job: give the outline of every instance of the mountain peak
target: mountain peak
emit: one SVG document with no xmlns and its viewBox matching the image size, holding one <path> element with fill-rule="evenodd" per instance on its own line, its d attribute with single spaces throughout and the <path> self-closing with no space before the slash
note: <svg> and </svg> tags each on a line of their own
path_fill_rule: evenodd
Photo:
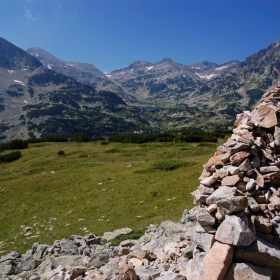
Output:
<svg viewBox="0 0 280 280">
<path fill-rule="evenodd" d="M 7 69 L 13 70 L 24 69 L 33 69 L 42 66 L 42 64 L 35 58 L 31 55 L 25 52 L 25 51 L 14 45 L 5 39 L 1 37 L 0 38 L 0 67 Z"/>
<path fill-rule="evenodd" d="M 161 63 L 175 63 L 169 58 L 165 58 L 161 61 L 159 62 Z"/>
<path fill-rule="evenodd" d="M 151 66 L 152 64 L 152 63 L 145 61 L 135 61 L 129 65 L 128 68 L 141 67 Z"/>
</svg>

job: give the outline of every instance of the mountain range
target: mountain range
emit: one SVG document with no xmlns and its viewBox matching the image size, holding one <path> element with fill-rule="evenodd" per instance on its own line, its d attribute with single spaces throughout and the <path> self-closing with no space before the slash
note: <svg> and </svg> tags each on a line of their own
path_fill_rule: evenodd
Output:
<svg viewBox="0 0 280 280">
<path fill-rule="evenodd" d="M 243 62 L 233 60 L 221 65 L 212 62 L 204 61 L 190 65 L 186 65 L 175 62 L 167 58 L 155 64 L 144 61 L 135 61 L 126 68 L 113 71 L 108 74 L 103 73 L 91 64 L 83 63 L 62 61 L 41 48 L 31 48 L 25 51 L 21 49 L 1 37 L 0 40 L 0 141 L 6 141 L 17 138 L 43 137 L 49 134 L 61 134 L 68 137 L 73 137 L 76 132 L 82 131 L 87 133 L 91 136 L 106 136 L 113 133 L 136 132 L 156 132 L 165 130 L 194 128 L 208 130 L 216 128 L 230 128 L 237 113 L 251 109 L 259 100 L 263 93 L 278 83 L 280 68 L 279 54 L 280 50 L 280 40 L 246 58 Z"/>
</svg>

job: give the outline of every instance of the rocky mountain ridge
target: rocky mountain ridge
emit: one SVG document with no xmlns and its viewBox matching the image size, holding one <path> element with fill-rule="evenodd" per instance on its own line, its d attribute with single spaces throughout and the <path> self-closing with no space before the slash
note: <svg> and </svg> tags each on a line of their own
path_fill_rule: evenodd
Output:
<svg viewBox="0 0 280 280">
<path fill-rule="evenodd" d="M 129 107 L 119 96 L 112 92 L 104 91 L 98 91 L 87 85 L 81 84 L 69 77 L 44 67 L 37 59 L 0 37 L 0 128 L 1 136 L 0 140 L 5 141 L 11 140 L 17 138 L 23 139 L 51 134 L 62 134 L 67 137 L 73 137 L 75 133 L 81 131 L 88 132 L 89 136 L 100 135 L 107 135 L 111 133 L 128 132 L 142 128 L 149 127 L 149 123 L 141 117 L 142 110 L 138 108 Z"/>
<path fill-rule="evenodd" d="M 68 239 L 56 240 L 52 246 L 35 243 L 32 248 L 23 255 L 13 252 L 0 258 L 0 274 L 3 280 L 38 280 L 42 279 L 53 280 L 75 279 L 80 280 L 106 279 L 123 280 L 149 280 L 153 279 L 164 280 L 240 280 L 249 279 L 278 280 L 280 269 L 280 157 L 280 86 L 263 95 L 261 102 L 252 112 L 246 111 L 237 116 L 232 136 L 222 146 L 218 147 L 214 155 L 203 165 L 204 169 L 200 177 L 200 184 L 193 194 L 197 206 L 189 211 L 185 210 L 179 223 L 168 221 L 162 222 L 160 226 L 151 225 L 139 240 L 126 240 L 113 247 L 110 241 L 122 234 L 129 234 L 132 230 L 128 228 L 105 233 L 99 237 L 92 233 L 84 237 L 73 235 Z"/>
<path fill-rule="evenodd" d="M 91 135 L 106 136 L 114 133 L 137 132 L 156 132 L 161 131 L 199 128 L 205 130 L 231 127 L 236 114 L 249 109 L 256 104 L 264 92 L 277 84 L 280 68 L 279 59 L 280 45 L 279 41 L 249 57 L 243 62 L 233 61 L 220 65 L 205 61 L 188 66 L 166 59 L 154 64 L 141 61 L 135 62 L 126 68 L 114 71 L 106 75 L 91 65 L 82 63 L 64 62 L 39 49 L 29 49 L 35 56 L 31 56 L 5 40 L 1 38 L 0 43 L 1 54 L 0 71 L 0 114 L 1 120 L 0 125 L 1 141 L 8 141 L 15 138 L 23 138 L 38 137 L 50 134 L 62 134 L 67 137 L 73 137 L 76 132 L 82 131 Z M 36 59 L 36 55 L 40 58 L 41 62 Z"/>
<path fill-rule="evenodd" d="M 106 76 L 104 73 L 99 70 L 94 66 L 86 63 L 72 62 L 63 61 L 57 58 L 46 51 L 40 48 L 36 47 L 37 48 L 30 48 L 25 51 L 35 57 L 47 68 L 70 77 L 76 80 L 80 83 L 89 85 L 93 87 L 94 89 L 99 90 L 103 89 L 113 84 Z"/>
<path fill-rule="evenodd" d="M 143 61 L 135 61 L 126 68 L 113 71 L 102 77 L 112 84 L 103 85 L 105 89 L 115 92 L 128 104 L 142 108 L 148 108 L 149 112 L 147 116 L 153 128 L 159 127 L 165 130 L 172 128 L 178 129 L 199 127 L 204 130 L 209 130 L 222 127 L 226 128 L 231 127 L 236 114 L 245 110 L 249 110 L 257 103 L 264 92 L 278 84 L 278 75 L 280 69 L 279 60 L 279 40 L 265 48 L 248 57 L 242 62 L 233 60 L 221 65 L 212 62 L 204 61 L 190 65 L 185 65 L 174 62 L 167 58 L 155 64 Z M 80 75 L 73 76 L 76 80 L 80 80 Z"/>
</svg>

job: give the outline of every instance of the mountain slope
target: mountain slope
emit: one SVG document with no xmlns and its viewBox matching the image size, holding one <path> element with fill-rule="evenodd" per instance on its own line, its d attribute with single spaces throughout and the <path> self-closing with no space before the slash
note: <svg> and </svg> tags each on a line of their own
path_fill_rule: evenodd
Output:
<svg viewBox="0 0 280 280">
<path fill-rule="evenodd" d="M 149 126 L 148 122 L 140 117 L 142 110 L 137 108 L 131 108 L 118 96 L 114 93 L 107 91 L 96 91 L 92 87 L 81 84 L 71 78 L 53 71 L 42 66 L 40 62 L 32 56 L 0 37 L 0 132 L 2 141 L 7 141 L 16 138 L 24 138 L 44 136 L 48 134 L 62 134 L 68 137 L 73 137 L 76 132 L 81 131 L 88 132 L 91 136 L 96 135 L 107 135 L 113 132 L 125 132 Z"/>
<path fill-rule="evenodd" d="M 89 85 L 98 90 L 106 88 L 114 84 L 107 78 L 105 74 L 92 65 L 87 63 L 71 62 L 64 61 L 59 59 L 42 49 L 37 47 L 33 48 L 29 48 L 26 52 L 37 58 L 45 67 L 70 77 L 76 80 L 81 83 Z"/>
</svg>

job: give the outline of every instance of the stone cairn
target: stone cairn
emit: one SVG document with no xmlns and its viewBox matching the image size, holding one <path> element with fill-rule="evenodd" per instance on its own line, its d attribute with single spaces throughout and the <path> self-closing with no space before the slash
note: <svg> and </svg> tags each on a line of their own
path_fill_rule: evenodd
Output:
<svg viewBox="0 0 280 280">
<path fill-rule="evenodd" d="M 226 143 L 219 147 L 207 163 L 203 165 L 204 169 L 199 179 L 201 183 L 193 194 L 197 206 L 190 210 L 185 210 L 179 223 L 164 221 L 158 226 L 150 225 L 145 234 L 138 240 L 125 240 L 118 246 L 111 246 L 110 240 L 122 234 L 130 233 L 132 229 L 126 228 L 106 233 L 101 238 L 92 233 L 84 237 L 72 234 L 68 239 L 56 240 L 53 245 L 34 243 L 32 249 L 23 254 L 12 252 L 0 258 L 0 280 L 7 280 L 138 280 L 242 280 L 246 279 L 259 280 L 280 280 L 280 85 L 273 90 L 264 94 L 259 105 L 252 112 L 246 111 L 237 116 L 233 133 Z"/>
</svg>

